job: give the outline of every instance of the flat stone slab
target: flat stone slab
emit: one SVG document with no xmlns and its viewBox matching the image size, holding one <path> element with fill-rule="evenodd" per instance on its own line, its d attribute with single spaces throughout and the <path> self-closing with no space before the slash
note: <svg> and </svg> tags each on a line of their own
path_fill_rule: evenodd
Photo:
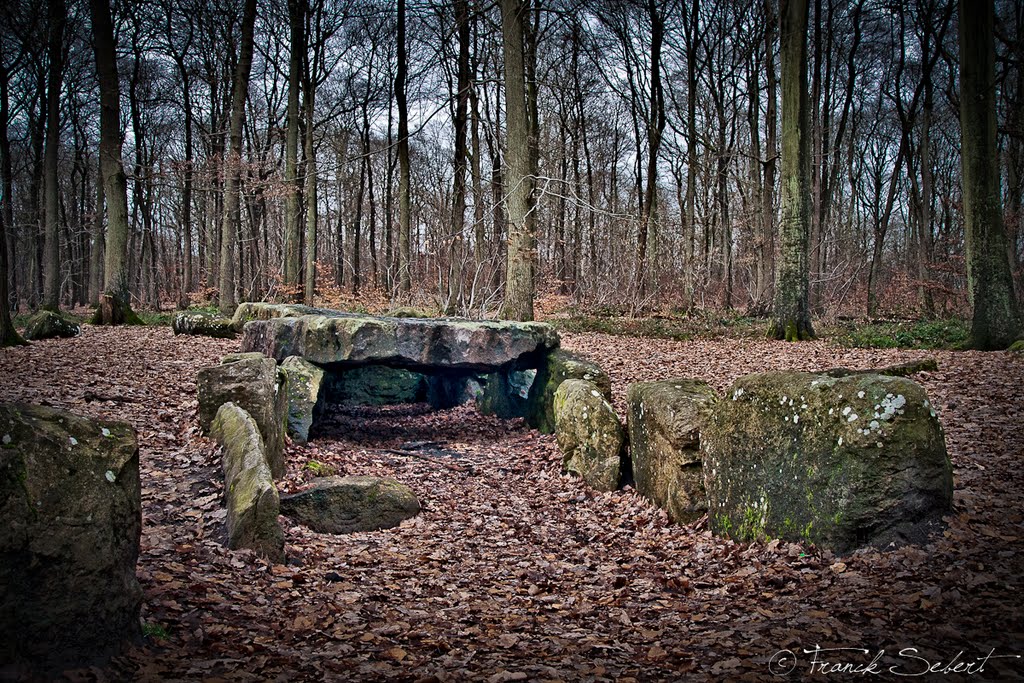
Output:
<svg viewBox="0 0 1024 683">
<path fill-rule="evenodd" d="M 291 305 L 241 304 L 233 323 L 243 327 L 242 350 L 261 353 L 280 362 L 289 356 L 298 356 L 322 366 L 337 364 L 379 364 L 423 370 L 487 371 L 515 366 L 537 367 L 547 353 L 559 346 L 559 336 L 551 325 L 535 322 L 473 321 L 445 318 L 426 319 L 370 316 Z"/>
</svg>

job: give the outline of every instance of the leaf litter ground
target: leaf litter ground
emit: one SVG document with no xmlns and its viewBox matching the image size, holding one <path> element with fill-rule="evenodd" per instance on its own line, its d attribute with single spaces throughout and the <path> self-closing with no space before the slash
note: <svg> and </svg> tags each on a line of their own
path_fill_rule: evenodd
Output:
<svg viewBox="0 0 1024 683">
<path fill-rule="evenodd" d="M 85 328 L 81 337 L 0 352 L 1 399 L 35 402 L 132 423 L 140 434 L 144 531 L 138 568 L 148 639 L 103 669 L 67 673 L 78 680 L 377 680 L 440 681 L 769 680 L 796 661 L 791 680 L 823 673 L 809 649 L 857 648 L 818 655 L 816 660 L 865 669 L 874 658 L 882 679 L 934 667 L 943 680 L 1001 680 L 1024 677 L 1024 588 L 1023 357 L 1010 354 L 938 353 L 939 371 L 917 375 L 940 412 L 955 473 L 955 507 L 944 533 L 925 546 L 866 550 L 840 558 L 811 547 L 780 542 L 740 544 L 711 536 L 704 522 L 677 527 L 630 489 L 608 494 L 591 492 L 579 480 L 562 474 L 555 438 L 463 408 L 434 412 L 418 406 L 333 411 L 311 444 L 288 446 L 289 470 L 281 490 L 295 491 L 323 472 L 394 476 L 414 488 L 423 505 L 423 514 L 393 530 L 338 536 L 314 533 L 285 519 L 288 565 L 270 565 L 248 553 L 225 550 L 219 452 L 197 429 L 195 372 L 237 348 L 237 342 L 173 336 L 168 328 Z M 735 377 L 758 370 L 878 367 L 921 357 L 921 352 L 845 350 L 822 341 L 795 345 L 748 339 L 682 342 L 576 334 L 563 336 L 563 345 L 597 360 L 613 377 L 615 406 L 622 416 L 627 383 L 681 376 L 703 378 L 722 391 Z M 987 654 L 994 654 L 974 676 L 941 675 L 942 666 L 973 662 L 975 672 Z"/>
</svg>

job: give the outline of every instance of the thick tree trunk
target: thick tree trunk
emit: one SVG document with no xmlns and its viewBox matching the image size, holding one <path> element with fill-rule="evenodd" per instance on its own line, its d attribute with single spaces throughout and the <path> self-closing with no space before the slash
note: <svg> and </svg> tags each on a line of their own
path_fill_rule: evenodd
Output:
<svg viewBox="0 0 1024 683">
<path fill-rule="evenodd" d="M 66 8 L 63 0 L 49 0 L 49 29 L 48 50 L 49 70 L 47 88 L 47 115 L 46 144 L 44 163 L 45 244 L 44 251 L 44 291 L 42 308 L 52 311 L 59 312 L 61 275 L 60 267 L 59 192 L 58 159 L 60 136 L 60 102 L 63 73 L 64 31 L 66 20 Z"/>
<path fill-rule="evenodd" d="M 93 40 L 100 93 L 100 162 L 107 208 L 107 230 L 104 259 L 104 293 L 94 322 L 109 325 L 138 322 L 130 306 L 128 260 L 128 242 L 129 230 L 127 196 L 127 183 L 122 163 L 122 141 L 120 131 L 120 115 L 119 86 L 113 28 L 108 0 L 90 0 L 93 30 Z"/>
<path fill-rule="evenodd" d="M 534 177 L 531 171 L 530 128 L 526 87 L 526 69 L 524 57 L 524 23 L 529 13 L 529 0 L 501 0 L 502 26 L 506 103 L 506 132 L 508 172 L 505 179 L 508 187 L 506 198 L 508 230 L 508 251 L 506 263 L 506 285 L 500 318 L 525 321 L 534 319 L 533 303 L 535 284 L 536 234 L 532 231 L 529 216 L 531 211 Z"/>
<path fill-rule="evenodd" d="M 1004 349 L 1021 334 L 1021 320 L 1008 263 L 1001 202 L 999 160 L 996 142 L 997 131 L 993 0 L 960 0 L 959 9 L 961 150 L 968 287 L 974 309 L 970 342 L 973 348 L 984 350 Z"/>
<path fill-rule="evenodd" d="M 808 0 L 781 0 L 780 9 L 782 111 L 782 161 L 781 166 L 782 198 L 782 216 L 780 230 L 781 259 L 777 276 L 773 319 L 769 332 L 769 337 L 791 341 L 811 339 L 815 336 L 810 318 L 809 299 L 808 249 L 810 218 L 809 100 L 807 86 L 807 46 Z"/>
<path fill-rule="evenodd" d="M 234 265 L 236 236 L 239 228 L 240 214 L 239 208 L 242 154 L 242 136 L 245 114 L 245 108 L 254 48 L 254 30 L 257 0 L 246 0 L 243 14 L 240 50 L 234 78 L 229 130 L 229 144 L 225 160 L 224 204 L 221 237 L 219 292 L 219 310 L 226 315 L 232 314 L 237 306 L 235 291 L 236 286 Z"/>
</svg>

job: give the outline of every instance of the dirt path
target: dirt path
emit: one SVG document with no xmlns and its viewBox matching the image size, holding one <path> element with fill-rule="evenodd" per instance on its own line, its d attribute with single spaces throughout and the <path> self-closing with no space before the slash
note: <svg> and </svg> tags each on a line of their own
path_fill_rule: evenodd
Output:
<svg viewBox="0 0 1024 683">
<path fill-rule="evenodd" d="M 341 536 L 318 535 L 295 525 L 286 527 L 288 566 L 269 566 L 247 553 L 225 551 L 217 450 L 196 428 L 194 373 L 234 348 L 236 343 L 172 336 L 167 328 L 105 330 L 86 326 L 82 337 L 0 352 L 0 399 L 42 402 L 87 414 L 127 420 L 140 432 L 145 527 L 138 573 L 145 592 L 143 617 L 154 638 L 92 677 L 110 680 L 606 680 L 770 680 L 769 660 L 778 650 L 792 649 L 799 660 L 793 679 L 807 678 L 814 646 L 868 648 L 843 660 L 867 665 L 878 650 L 886 650 L 883 665 L 912 673 L 925 665 L 899 650 L 914 647 L 930 663 L 995 655 L 1024 654 L 1024 475 L 1021 471 L 1024 360 L 1005 354 L 938 354 L 940 371 L 919 376 L 940 411 L 956 475 L 955 511 L 945 534 L 930 545 L 840 558 L 787 543 L 742 545 L 714 538 L 702 527 L 674 527 L 630 490 L 598 495 L 561 473 L 553 438 L 461 408 L 434 413 L 396 408 L 369 415 L 339 415 L 329 430 L 307 447 L 288 447 L 289 473 L 282 487 L 290 491 L 313 476 L 306 466 L 312 459 L 343 474 L 393 475 L 412 486 L 424 505 L 424 513 L 395 530 Z M 627 382 L 681 375 L 703 377 L 720 388 L 740 374 L 764 368 L 862 367 L 904 361 L 921 353 L 842 351 L 823 343 L 789 345 L 755 341 L 671 342 L 569 334 L 563 344 L 591 355 L 612 373 L 619 412 Z M 444 441 L 460 471 L 383 451 L 416 440 Z M 991 659 L 977 680 L 1024 676 L 1024 664 L 1014 659 Z"/>
</svg>

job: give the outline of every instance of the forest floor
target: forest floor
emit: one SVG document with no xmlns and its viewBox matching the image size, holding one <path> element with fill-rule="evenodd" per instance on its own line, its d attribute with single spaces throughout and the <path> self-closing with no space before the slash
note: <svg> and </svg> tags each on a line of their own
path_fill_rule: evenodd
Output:
<svg viewBox="0 0 1024 683">
<path fill-rule="evenodd" d="M 674 341 L 579 333 L 563 333 L 563 346 L 594 358 L 611 374 L 620 417 L 628 382 L 683 376 L 703 378 L 721 390 L 741 374 L 772 368 L 877 367 L 933 354 L 940 370 L 915 376 L 938 407 L 955 473 L 954 509 L 945 531 L 925 546 L 865 550 L 840 558 L 812 547 L 778 542 L 742 544 L 711 536 L 704 522 L 676 527 L 632 490 L 597 494 L 561 471 L 555 438 L 463 408 L 435 412 L 412 406 L 335 413 L 311 444 L 287 446 L 288 473 L 281 490 L 297 490 L 312 478 L 312 460 L 345 474 L 392 475 L 414 488 L 424 512 L 393 530 L 338 536 L 318 534 L 285 521 L 287 565 L 269 565 L 248 552 L 226 550 L 218 449 L 198 432 L 195 373 L 237 347 L 237 342 L 173 336 L 168 327 L 104 329 L 85 325 L 81 336 L 0 351 L 0 399 L 43 403 L 98 417 L 127 420 L 139 431 L 144 532 L 137 573 L 143 589 L 147 640 L 103 669 L 68 673 L 78 680 L 282 680 L 533 681 L 778 680 L 802 680 L 830 672 L 813 661 L 847 665 L 886 680 L 936 667 L 925 679 L 960 680 L 941 667 L 973 664 L 971 680 L 1024 679 L 1024 575 L 1024 356 L 1004 353 L 849 350 L 825 341 L 792 345 L 753 339 Z M 440 441 L 460 455 L 447 466 L 384 452 L 414 440 Z M 849 650 L 808 653 L 817 647 Z"/>
</svg>

